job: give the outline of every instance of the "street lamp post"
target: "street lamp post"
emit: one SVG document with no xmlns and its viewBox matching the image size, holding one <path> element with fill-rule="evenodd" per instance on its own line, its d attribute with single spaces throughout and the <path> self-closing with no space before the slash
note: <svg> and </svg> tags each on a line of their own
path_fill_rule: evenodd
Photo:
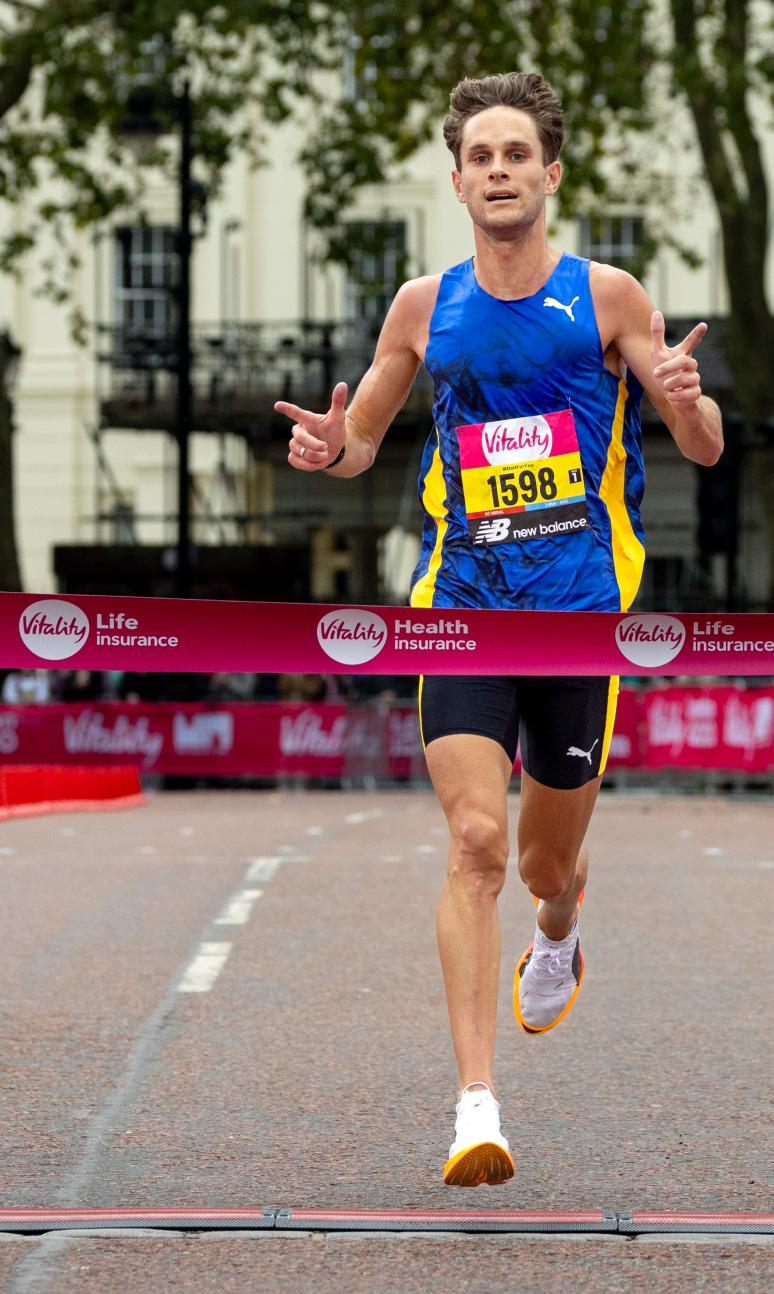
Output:
<svg viewBox="0 0 774 1294">
<path fill-rule="evenodd" d="M 177 597 L 190 597 L 192 569 L 190 533 L 190 504 L 191 486 L 189 462 L 189 445 L 192 426 L 191 335 L 191 318 L 190 270 L 192 245 L 191 219 L 192 114 L 189 83 L 186 79 L 177 106 L 181 131 L 179 165 L 178 290 L 178 311 L 176 357 L 177 379 L 175 428 L 178 447 L 178 471 L 177 475 L 178 519 L 176 584 Z"/>
<path fill-rule="evenodd" d="M 189 449 L 192 426 L 192 396 L 191 295 L 190 278 L 192 247 L 191 221 L 193 188 L 192 173 L 192 110 L 190 83 L 186 77 L 181 92 L 170 101 L 180 130 L 178 173 L 178 227 L 176 239 L 178 270 L 176 291 L 177 311 L 174 356 L 176 387 L 174 426 L 173 433 L 178 447 L 177 490 L 177 540 L 175 554 L 175 590 L 178 597 L 190 597 L 192 581 L 191 512 L 191 488 Z M 158 89 L 154 84 L 144 82 L 135 86 L 128 97 L 127 110 L 119 132 L 142 160 L 163 129 L 157 115 Z"/>
</svg>

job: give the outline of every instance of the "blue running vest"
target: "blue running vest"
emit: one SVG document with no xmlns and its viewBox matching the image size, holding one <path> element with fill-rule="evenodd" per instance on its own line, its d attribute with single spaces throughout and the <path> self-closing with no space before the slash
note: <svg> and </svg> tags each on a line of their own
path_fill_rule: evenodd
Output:
<svg viewBox="0 0 774 1294">
<path fill-rule="evenodd" d="M 423 452 L 418 490 L 425 515 L 420 556 L 411 581 L 412 606 L 617 611 L 628 609 L 637 593 L 644 560 L 644 537 L 639 512 L 644 482 L 639 412 L 642 387 L 631 372 L 619 379 L 605 365 L 589 284 L 589 261 L 564 253 L 545 285 L 530 297 L 511 301 L 494 298 L 478 286 L 471 259 L 443 274 L 431 322 L 425 364 L 434 382 L 433 429 Z"/>
</svg>

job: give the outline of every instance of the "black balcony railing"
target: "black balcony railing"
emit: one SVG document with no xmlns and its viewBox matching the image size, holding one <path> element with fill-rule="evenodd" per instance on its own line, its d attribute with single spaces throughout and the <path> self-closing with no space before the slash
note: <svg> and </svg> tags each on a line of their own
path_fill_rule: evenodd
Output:
<svg viewBox="0 0 774 1294">
<path fill-rule="evenodd" d="M 277 417 L 272 408 L 279 398 L 320 409 L 325 407 L 334 383 L 345 380 L 354 388 L 370 364 L 375 343 L 369 329 L 353 323 L 291 322 L 195 324 L 192 333 L 193 430 L 231 431 L 257 441 L 269 438 Z M 175 420 L 177 346 L 175 330 L 143 325 L 101 325 L 98 329 L 101 369 L 99 398 L 102 426 L 141 429 L 173 429 Z M 404 413 L 404 418 L 430 411 L 429 382 L 420 377 Z"/>
</svg>

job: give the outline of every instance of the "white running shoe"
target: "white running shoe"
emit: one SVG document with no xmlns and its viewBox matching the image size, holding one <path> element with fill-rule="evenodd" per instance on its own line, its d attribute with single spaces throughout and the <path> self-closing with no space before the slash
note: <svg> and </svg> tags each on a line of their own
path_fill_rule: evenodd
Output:
<svg viewBox="0 0 774 1294">
<path fill-rule="evenodd" d="M 579 942 L 577 919 L 568 935 L 562 941 L 551 941 L 537 925 L 534 941 L 527 949 L 518 963 L 514 979 L 514 1010 L 521 1028 L 527 1033 L 543 1033 L 556 1026 L 569 1012 L 581 987 L 584 971 L 584 961 Z"/>
<path fill-rule="evenodd" d="M 501 1135 L 499 1113 L 500 1107 L 488 1087 L 480 1082 L 465 1086 L 456 1107 L 455 1136 L 444 1171 L 444 1180 L 447 1185 L 474 1187 L 484 1184 L 501 1184 L 514 1175 L 514 1163 L 509 1151 L 508 1141 Z"/>
</svg>

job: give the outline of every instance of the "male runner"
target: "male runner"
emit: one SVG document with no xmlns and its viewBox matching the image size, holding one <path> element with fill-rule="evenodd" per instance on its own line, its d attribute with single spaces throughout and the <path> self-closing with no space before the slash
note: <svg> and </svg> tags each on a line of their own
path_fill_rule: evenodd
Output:
<svg viewBox="0 0 774 1294">
<path fill-rule="evenodd" d="M 686 458 L 710 466 L 723 450 L 718 406 L 702 395 L 694 350 L 707 330 L 702 322 L 676 347 L 665 346 L 663 318 L 635 279 L 619 269 L 560 253 L 546 242 L 545 202 L 560 184 L 563 125 L 560 103 L 541 75 L 511 73 L 464 81 L 453 90 L 443 135 L 454 157 L 453 187 L 472 218 L 476 256 L 444 273 L 410 281 L 400 289 L 386 317 L 374 358 L 348 410 L 346 384 L 335 386 L 329 411 L 322 416 L 281 401 L 274 407 L 294 420 L 288 462 L 298 470 L 352 477 L 370 466 L 423 361 L 435 382 L 434 423 L 421 466 L 420 495 L 425 514 L 422 552 L 412 581 L 411 604 L 419 607 L 626 611 L 636 595 L 645 556 L 639 512 L 643 483 L 638 405 L 644 388 Z M 519 1025 L 529 1034 L 542 1034 L 565 1018 L 584 976 L 577 921 L 589 863 L 583 843 L 613 735 L 617 678 L 427 677 L 420 688 L 420 714 L 428 768 L 450 832 L 448 872 L 438 905 L 437 934 L 460 1086 L 455 1137 L 443 1174 L 448 1185 L 498 1184 L 513 1175 L 513 1162 L 500 1126 L 493 1074 L 500 949 L 497 897 L 504 883 L 509 850 L 506 799 L 518 739 L 522 758 L 518 868 L 538 907 L 534 939 L 517 964 L 513 999 Z"/>
</svg>

